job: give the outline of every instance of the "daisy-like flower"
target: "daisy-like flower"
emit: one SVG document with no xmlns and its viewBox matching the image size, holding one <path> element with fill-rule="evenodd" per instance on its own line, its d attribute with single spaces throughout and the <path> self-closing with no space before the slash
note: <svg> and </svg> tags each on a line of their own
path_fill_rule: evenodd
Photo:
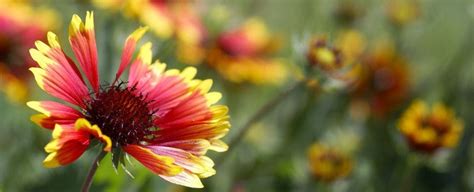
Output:
<svg viewBox="0 0 474 192">
<path fill-rule="evenodd" d="M 225 78 L 233 82 L 239 83 L 244 82 L 248 82 L 256 84 L 274 84 L 282 82 L 286 76 L 286 70 L 281 59 L 271 57 L 278 47 L 275 42 L 279 42 L 276 38 L 270 35 L 264 23 L 260 20 L 254 18 L 249 20 L 237 29 L 225 32 L 220 35 L 213 47 L 209 50 L 207 58 L 207 63 L 214 68 Z"/>
<path fill-rule="evenodd" d="M 6 0 L 0 0 L 0 90 L 4 92 L 9 99 L 15 102 L 25 102 L 28 94 L 28 88 L 27 86 L 30 75 L 28 73 L 28 68 L 36 65 L 34 61 L 28 56 L 28 49 L 34 45 L 34 41 L 44 37 L 48 29 L 52 28 L 51 22 L 53 13 L 49 10 L 41 8 L 33 9 L 29 4 L 21 2 Z M 39 22 L 30 23 L 33 18 L 37 19 Z"/>
<path fill-rule="evenodd" d="M 185 69 L 181 72 L 177 70 L 165 70 L 166 65 L 157 61 L 152 63 L 151 43 L 143 44 L 136 59 L 131 59 L 137 43 L 147 28 L 139 28 L 128 37 L 125 43 L 121 62 L 114 81 L 107 85 L 99 85 L 97 51 L 92 12 L 88 12 L 84 24 L 79 16 L 73 15 L 69 30 L 69 42 L 79 63 L 78 67 L 63 51 L 55 34 L 48 32 L 48 45 L 37 40 L 35 49 L 29 50 L 33 58 L 40 66 L 31 69 L 39 86 L 49 94 L 66 102 L 65 104 L 52 101 L 32 101 L 26 104 L 41 113 L 33 116 L 32 120 L 44 128 L 53 130 L 53 140 L 45 146 L 45 151 L 49 154 L 42 164 L 47 167 L 55 167 L 70 164 L 82 155 L 93 139 L 102 142 L 106 152 L 113 152 L 113 158 L 125 153 L 131 156 L 153 172 L 168 181 L 184 186 L 198 188 L 203 187 L 200 179 L 214 175 L 213 161 L 205 155 L 208 149 L 220 152 L 227 150 L 227 145 L 220 139 L 228 132 L 230 125 L 228 121 L 227 107 L 222 105 L 214 105 L 221 97 L 221 93 L 209 92 L 213 80 L 195 80 L 196 69 L 191 67 Z M 121 82 L 120 77 L 130 63 L 131 63 L 127 82 Z M 85 77 L 81 76 L 81 70 Z"/>
<path fill-rule="evenodd" d="M 399 130 L 406 138 L 411 148 L 417 151 L 427 153 L 432 153 L 441 148 L 453 148 L 458 144 L 459 138 L 463 130 L 463 124 L 461 120 L 456 117 L 453 111 L 441 103 L 437 103 L 430 107 L 424 102 L 419 100 L 413 102 L 409 108 L 404 113 L 399 121 Z"/>
<path fill-rule="evenodd" d="M 355 103 L 366 103 L 371 113 L 377 116 L 382 117 L 399 105 L 405 98 L 408 92 L 409 87 L 408 68 L 405 59 L 396 52 L 392 43 L 388 41 L 379 41 L 372 51 L 368 53 L 362 61 L 360 69 L 357 72 L 357 78 L 354 83 L 353 93 L 355 97 Z"/>
<path fill-rule="evenodd" d="M 311 172 L 315 178 L 324 182 L 331 182 L 345 177 L 351 173 L 352 169 L 352 161 L 347 155 L 332 148 L 319 143 L 314 143 L 309 149 L 308 154 L 310 169 Z"/>
</svg>

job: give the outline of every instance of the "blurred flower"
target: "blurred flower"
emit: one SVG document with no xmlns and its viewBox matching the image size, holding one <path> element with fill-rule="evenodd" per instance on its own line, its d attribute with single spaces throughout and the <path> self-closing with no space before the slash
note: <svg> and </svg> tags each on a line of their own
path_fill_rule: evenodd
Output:
<svg viewBox="0 0 474 192">
<path fill-rule="evenodd" d="M 310 42 L 309 49 L 307 55 L 307 57 L 311 65 L 316 66 L 320 68 L 325 71 L 333 71 L 337 69 L 342 68 L 343 66 L 341 51 L 328 44 L 326 37 L 314 37 Z"/>
<path fill-rule="evenodd" d="M 420 10 L 419 5 L 417 0 L 389 0 L 387 4 L 387 8 L 386 6 L 388 16 L 393 23 L 397 25 L 404 25 L 409 23 L 415 20 L 420 14 Z"/>
<path fill-rule="evenodd" d="M 93 3 L 98 7 L 111 10 L 123 9 L 125 15 L 136 18 L 146 25 L 150 27 L 153 32 L 158 36 L 165 39 L 173 37 L 177 42 L 176 56 L 178 60 L 187 64 L 199 64 L 205 58 L 205 51 L 204 44 L 207 37 L 207 31 L 202 23 L 196 8 L 196 1 L 188 0 L 109 0 L 93 0 Z"/>
<path fill-rule="evenodd" d="M 177 57 L 179 60 L 188 64 L 199 64 L 205 56 L 204 44 L 207 37 L 207 32 L 196 9 L 196 5 L 195 1 L 189 0 L 176 0 L 172 1 L 164 0 L 139 0 L 137 1 L 131 1 L 130 6 L 134 12 L 144 24 L 148 25 L 159 36 L 165 38 L 174 35 L 177 40 Z"/>
<path fill-rule="evenodd" d="M 250 82 L 256 84 L 273 84 L 282 82 L 286 76 L 286 71 L 284 62 L 280 59 L 270 57 L 279 47 L 277 38 L 270 35 L 264 23 L 258 19 L 252 18 L 236 29 L 222 33 L 218 38 L 216 43 L 209 51 L 207 59 L 208 64 L 213 67 L 225 78 L 231 81 L 239 83 L 244 82 Z"/>
<path fill-rule="evenodd" d="M 93 14 L 88 12 L 84 24 L 79 16 L 73 15 L 69 30 L 69 38 L 72 49 L 79 63 L 79 68 L 63 51 L 55 34 L 48 32 L 48 45 L 40 41 L 36 41 L 36 49 L 30 49 L 31 55 L 40 67 L 30 68 L 40 88 L 56 98 L 66 101 L 68 105 L 50 101 L 30 101 L 27 105 L 41 113 L 31 117 L 33 121 L 44 128 L 53 129 L 53 140 L 44 148 L 49 154 L 43 163 L 47 168 L 70 164 L 82 155 L 93 139 L 104 143 L 104 151 L 114 153 L 113 157 L 122 155 L 122 150 L 133 157 L 154 173 L 171 182 L 189 187 L 203 187 L 199 178 L 209 177 L 215 173 L 213 161 L 205 155 L 208 149 L 220 152 L 227 150 L 227 145 L 220 140 L 228 131 L 230 126 L 228 119 L 226 106 L 214 105 L 222 96 L 217 92 L 208 92 L 212 85 L 212 80 L 195 80 L 196 69 L 191 67 L 184 69 L 181 73 L 177 70 L 165 70 L 166 65 L 157 61 L 152 64 L 151 42 L 145 44 L 141 47 L 136 59 L 132 62 L 132 57 L 137 41 L 146 33 L 146 28 L 139 28 L 128 37 L 125 43 L 121 62 L 114 81 L 108 85 L 99 86 L 96 42 L 94 29 Z M 131 62 L 128 81 L 122 82 L 118 79 Z M 90 89 L 86 86 L 86 81 L 90 84 Z M 86 78 L 81 77 L 80 69 Z"/>
<path fill-rule="evenodd" d="M 313 174 L 315 178 L 324 182 L 331 182 L 345 177 L 351 173 L 352 169 L 352 160 L 345 154 L 340 152 L 333 148 L 323 145 L 319 143 L 315 143 L 309 148 L 308 155 L 311 173 Z"/>
<path fill-rule="evenodd" d="M 28 94 L 28 89 L 27 85 L 29 80 L 28 67 L 37 66 L 34 62 L 28 55 L 28 49 L 34 45 L 34 41 L 45 36 L 47 30 L 53 28 L 52 19 L 54 14 L 50 9 L 38 8 L 33 9 L 29 4 L 17 1 L 12 1 L 0 0 L 0 88 L 7 96 L 11 100 L 15 102 L 24 102 Z M 39 22 L 31 22 L 33 20 Z"/>
<path fill-rule="evenodd" d="M 334 44 L 335 45 L 330 45 L 325 37 L 316 37 L 311 40 L 307 56 L 310 64 L 317 67 L 332 78 L 337 80 L 341 80 L 345 82 L 345 84 L 349 84 L 353 82 L 360 67 L 359 61 L 362 54 L 365 49 L 365 38 L 358 31 L 352 30 L 346 30 L 339 34 Z"/>
<path fill-rule="evenodd" d="M 463 124 L 461 120 L 457 118 L 452 110 L 440 103 L 436 103 L 430 109 L 426 103 L 420 100 L 418 100 L 413 102 L 409 108 L 404 113 L 399 121 L 399 129 L 406 138 L 411 148 L 414 150 L 426 153 L 434 153 L 437 149 L 445 147 L 450 148 L 454 147 L 458 144 L 459 138 L 463 130 Z"/>
<path fill-rule="evenodd" d="M 405 59 L 403 58 L 395 52 L 393 45 L 390 41 L 379 41 L 373 49 L 363 60 L 359 70 L 357 72 L 357 78 L 354 83 L 353 93 L 355 97 L 354 103 L 360 102 L 361 100 L 368 104 L 371 113 L 377 116 L 383 116 L 401 103 L 405 98 L 407 94 L 409 86 L 408 71 Z"/>
</svg>

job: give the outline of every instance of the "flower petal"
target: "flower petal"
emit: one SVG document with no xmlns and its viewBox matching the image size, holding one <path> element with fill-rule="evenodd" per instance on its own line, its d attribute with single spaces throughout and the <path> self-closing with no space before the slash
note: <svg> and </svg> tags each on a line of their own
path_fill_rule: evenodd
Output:
<svg viewBox="0 0 474 192">
<path fill-rule="evenodd" d="M 122 51 L 122 56 L 120 65 L 118 70 L 116 74 L 114 82 L 118 80 L 118 79 L 121 75 L 130 62 L 137 43 L 145 33 L 148 29 L 147 27 L 140 27 L 131 34 L 127 39 L 125 43 L 123 53 Z M 151 55 L 150 53 L 150 57 L 151 59 Z"/>
<path fill-rule="evenodd" d="M 184 170 L 180 167 L 174 164 L 174 159 L 170 157 L 162 156 L 155 154 L 154 152 L 147 148 L 136 145 L 128 145 L 123 147 L 123 150 L 132 156 L 150 170 L 154 173 L 158 175 L 164 175 L 173 176 L 178 174 Z"/>
<path fill-rule="evenodd" d="M 61 49 L 57 37 L 54 33 L 50 32 L 48 34 L 48 45 L 40 41 L 35 42 L 36 49 L 30 49 L 30 54 L 34 60 L 39 64 L 39 68 L 29 68 L 33 73 L 38 84 L 43 90 L 54 96 L 81 107 L 85 107 L 84 101 L 89 98 L 89 92 L 87 86 L 85 85 L 80 73 L 73 61 L 68 57 L 65 54 Z"/>
<path fill-rule="evenodd" d="M 85 23 L 82 22 L 81 18 L 77 15 L 73 15 L 69 28 L 69 40 L 74 53 L 82 69 L 89 81 L 91 85 L 96 93 L 99 89 L 99 85 L 98 68 L 97 64 L 98 60 L 96 42 L 94 29 L 93 12 L 87 12 L 86 17 Z"/>
<path fill-rule="evenodd" d="M 204 187 L 198 176 L 186 170 L 185 170 L 174 176 L 170 176 L 158 175 L 162 178 L 172 183 L 180 185 L 187 187 L 194 188 L 202 188 Z"/>
<path fill-rule="evenodd" d="M 91 125 L 90 122 L 83 118 L 81 118 L 76 121 L 75 126 L 76 130 L 86 132 L 92 135 L 100 140 L 105 144 L 104 149 L 104 151 L 109 152 L 111 151 L 112 143 L 110 138 L 102 133 L 100 129 L 97 125 Z"/>
<path fill-rule="evenodd" d="M 73 162 L 81 156 L 87 148 L 89 144 L 89 135 L 85 132 L 77 131 L 71 127 L 58 125 L 57 123 L 52 134 L 54 139 L 48 143 L 45 147 L 46 152 L 50 153 L 43 162 L 44 167 L 52 168 L 63 165 L 69 164 Z"/>
<path fill-rule="evenodd" d="M 26 104 L 31 108 L 34 109 L 42 113 L 43 114 L 38 114 L 31 116 L 31 120 L 40 126 L 49 129 L 53 129 L 55 124 L 70 124 L 68 125 L 74 124 L 76 120 L 83 116 L 80 112 L 70 107 L 57 102 L 49 101 L 31 101 Z"/>
</svg>

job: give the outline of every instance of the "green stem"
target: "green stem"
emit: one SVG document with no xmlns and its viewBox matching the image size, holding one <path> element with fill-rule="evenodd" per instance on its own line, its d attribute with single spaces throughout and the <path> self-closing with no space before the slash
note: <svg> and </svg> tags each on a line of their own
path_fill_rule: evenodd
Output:
<svg viewBox="0 0 474 192">
<path fill-rule="evenodd" d="M 88 174 L 82 186 L 82 192 L 88 192 L 91 186 L 93 178 L 99 165 L 99 162 L 105 157 L 106 153 L 105 151 L 101 150 L 102 151 L 98 154 L 91 167 L 89 170 Z"/>
<path fill-rule="evenodd" d="M 295 90 L 301 85 L 305 83 L 306 81 L 307 80 L 303 80 L 295 83 L 279 94 L 260 108 L 243 126 L 238 134 L 234 139 L 229 142 L 229 149 L 226 153 L 216 160 L 216 167 L 217 167 L 222 164 L 229 155 L 234 148 L 239 144 L 250 129 L 253 125 L 274 109 L 278 104 L 286 98 Z"/>
</svg>

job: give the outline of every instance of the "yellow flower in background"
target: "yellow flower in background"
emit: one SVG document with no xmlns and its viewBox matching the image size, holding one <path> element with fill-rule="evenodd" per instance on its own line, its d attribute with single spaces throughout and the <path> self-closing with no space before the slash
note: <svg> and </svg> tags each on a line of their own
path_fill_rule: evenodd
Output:
<svg viewBox="0 0 474 192">
<path fill-rule="evenodd" d="M 350 30 L 345 30 L 340 33 L 337 37 L 334 43 L 338 50 L 339 49 L 344 59 L 345 65 L 349 65 L 359 63 L 362 56 L 363 55 L 366 48 L 367 41 L 364 35 L 358 31 L 353 29 L 348 29 Z"/>
<path fill-rule="evenodd" d="M 236 29 L 221 33 L 213 46 L 208 52 L 207 63 L 218 71 L 226 79 L 236 83 L 249 82 L 255 84 L 277 84 L 282 82 L 286 77 L 286 71 L 284 62 L 280 59 L 276 58 L 272 56 L 279 47 L 277 38 L 271 35 L 266 26 L 260 19 L 252 18 L 247 21 L 241 26 Z"/>
<path fill-rule="evenodd" d="M 43 38 L 48 30 L 54 27 L 55 13 L 49 9 L 43 8 L 33 8 L 31 5 L 21 1 L 14 1 L 0 0 L 0 90 L 6 94 L 7 98 L 14 102 L 25 102 L 29 91 L 27 85 L 30 78 L 28 68 L 36 65 L 33 60 L 29 57 L 28 49 L 34 46 L 35 40 Z"/>
<path fill-rule="evenodd" d="M 307 57 L 311 65 L 316 66 L 320 68 L 325 71 L 333 71 L 342 68 L 344 63 L 343 62 L 341 52 L 339 49 L 335 48 L 331 45 L 328 44 L 326 37 L 314 37 L 310 42 L 309 49 L 307 55 Z"/>
<path fill-rule="evenodd" d="M 419 17 L 420 13 L 420 9 L 418 0 L 390 0 L 387 4 L 387 8 L 386 6 L 388 16 L 392 23 L 396 24 L 397 25 L 405 25 L 412 22 L 417 18 Z"/>
<path fill-rule="evenodd" d="M 399 121 L 398 127 L 400 131 L 404 136 L 412 149 L 421 152 L 428 153 L 432 153 L 441 148 L 454 148 L 458 143 L 463 130 L 463 124 L 461 120 L 457 118 L 452 110 L 441 103 L 437 103 L 430 107 L 425 102 L 418 100 L 413 102 L 409 108 L 404 113 Z"/>
<path fill-rule="evenodd" d="M 376 116 L 382 117 L 399 105 L 407 96 L 409 88 L 409 74 L 407 62 L 402 56 L 397 53 L 392 42 L 388 40 L 379 40 L 376 44 L 364 57 L 356 75 L 357 75 L 352 92 L 354 96 L 354 101 L 359 102 L 361 101 L 367 104 L 370 109 L 370 113 Z"/>
<path fill-rule="evenodd" d="M 345 154 L 331 147 L 329 147 L 319 143 L 315 143 L 309 148 L 308 155 L 310 170 L 314 177 L 319 180 L 325 182 L 331 182 L 336 180 L 341 179 L 347 176 L 351 173 L 352 169 L 352 159 Z"/>
<path fill-rule="evenodd" d="M 125 153 L 133 157 L 151 171 L 165 180 L 176 184 L 194 188 L 203 188 L 200 178 L 206 178 L 215 174 L 214 163 L 206 154 L 209 149 L 219 152 L 227 151 L 228 146 L 220 139 L 226 135 L 230 128 L 227 105 L 214 105 L 222 98 L 219 92 L 209 92 L 212 86 L 212 80 L 193 79 L 197 72 L 194 67 L 189 67 L 181 71 L 174 69 L 165 70 L 167 65 L 158 61 L 152 62 L 152 44 L 148 42 L 141 46 L 139 53 L 134 59 L 135 47 L 148 28 L 140 27 L 126 39 L 120 63 L 114 80 L 107 84 L 99 85 L 98 54 L 95 35 L 93 13 L 88 11 L 84 23 L 78 15 L 73 15 L 69 28 L 69 41 L 78 64 L 65 54 L 56 35 L 49 31 L 47 35 L 47 44 L 41 41 L 35 41 L 36 48 L 30 49 L 30 55 L 40 66 L 30 68 L 39 87 L 63 102 L 47 101 L 31 101 L 26 104 L 39 113 L 30 118 L 41 127 L 52 130 L 52 140 L 44 147 L 48 155 L 42 164 L 49 168 L 72 164 L 88 149 L 92 141 L 102 143 L 104 151 L 113 153 L 113 158 L 122 158 Z M 121 81 L 120 76 L 129 68 L 127 81 Z"/>
<path fill-rule="evenodd" d="M 355 30 L 343 30 L 337 37 L 333 45 L 329 44 L 325 36 L 318 36 L 313 38 L 310 42 L 309 49 L 307 53 L 307 57 L 311 65 L 318 67 L 320 69 L 333 78 L 344 81 L 349 84 L 355 80 L 360 69 L 360 59 L 365 50 L 366 42 L 365 37 L 359 32 Z"/>
</svg>

